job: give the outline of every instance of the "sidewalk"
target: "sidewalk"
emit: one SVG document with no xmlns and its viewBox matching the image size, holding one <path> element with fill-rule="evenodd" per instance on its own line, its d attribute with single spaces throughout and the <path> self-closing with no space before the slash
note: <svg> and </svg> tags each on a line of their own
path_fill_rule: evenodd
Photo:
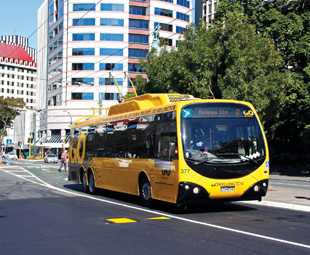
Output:
<svg viewBox="0 0 310 255">
<path fill-rule="evenodd" d="M 263 198 L 263 201 L 269 201 L 285 203 L 300 205 L 309 206 L 310 208 L 310 177 L 285 176 L 281 175 L 277 175 L 271 174 L 270 176 L 270 180 L 275 179 L 280 180 L 301 181 L 309 183 L 309 189 L 307 190 L 296 189 L 290 188 L 278 187 L 274 187 L 270 183 L 266 197 Z"/>
</svg>

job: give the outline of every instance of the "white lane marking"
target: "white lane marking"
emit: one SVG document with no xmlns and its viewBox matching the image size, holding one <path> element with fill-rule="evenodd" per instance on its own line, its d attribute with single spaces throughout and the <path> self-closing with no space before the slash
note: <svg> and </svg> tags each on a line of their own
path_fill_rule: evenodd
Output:
<svg viewBox="0 0 310 255">
<path fill-rule="evenodd" d="M 164 213 L 162 213 L 143 208 L 138 207 L 120 203 L 107 200 L 91 196 L 87 194 L 81 194 L 55 187 L 41 180 L 35 176 L 36 179 L 40 181 L 39 183 L 22 177 L 18 177 L 33 183 L 53 189 L 64 193 L 76 196 L 90 199 L 102 202 L 109 204 L 115 205 L 131 209 L 145 212 L 157 215 L 159 215 L 175 219 L 182 221 L 213 228 L 227 231 L 240 234 L 254 237 L 271 241 L 292 245 L 305 248 L 310 249 L 310 245 L 294 242 L 282 239 L 266 236 L 249 232 L 231 228 L 225 227 L 218 225 L 202 222 L 181 217 Z M 3 171 L 16 176 L 15 174 L 8 171 L 3 170 L 0 168 Z M 27 170 L 23 169 L 28 172 L 32 175 L 34 175 Z"/>
</svg>

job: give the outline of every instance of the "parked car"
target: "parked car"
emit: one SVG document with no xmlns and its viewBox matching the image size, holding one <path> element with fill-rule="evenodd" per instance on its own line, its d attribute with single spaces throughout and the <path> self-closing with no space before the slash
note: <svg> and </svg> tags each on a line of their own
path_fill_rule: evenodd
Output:
<svg viewBox="0 0 310 255">
<path fill-rule="evenodd" d="M 58 163 L 58 159 L 56 155 L 54 154 L 47 154 L 44 159 L 44 162 L 47 163 L 53 162 L 54 163 Z"/>
<path fill-rule="evenodd" d="M 11 160 L 17 160 L 18 158 L 16 154 L 14 153 L 16 152 L 10 151 L 12 152 L 8 152 L 10 153 L 6 155 L 6 158 L 9 158 Z"/>
</svg>

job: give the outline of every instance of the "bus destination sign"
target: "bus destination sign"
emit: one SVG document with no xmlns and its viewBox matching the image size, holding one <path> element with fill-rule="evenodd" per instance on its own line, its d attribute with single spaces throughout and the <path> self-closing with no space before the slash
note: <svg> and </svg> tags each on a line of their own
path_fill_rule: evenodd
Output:
<svg viewBox="0 0 310 255">
<path fill-rule="evenodd" d="M 208 103 L 202 103 L 204 104 L 199 104 L 191 105 L 187 106 L 182 109 L 182 117 L 185 118 L 189 118 L 212 117 L 235 117 L 239 118 L 250 117 L 254 117 L 254 112 L 248 106 L 240 104 L 236 104 L 230 103 L 232 104 L 212 103 L 214 104 Z"/>
</svg>

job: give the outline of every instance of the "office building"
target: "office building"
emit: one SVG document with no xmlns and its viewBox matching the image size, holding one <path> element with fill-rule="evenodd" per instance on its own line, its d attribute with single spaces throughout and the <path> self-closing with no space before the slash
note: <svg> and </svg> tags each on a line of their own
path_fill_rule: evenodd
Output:
<svg viewBox="0 0 310 255">
<path fill-rule="evenodd" d="M 200 23 L 202 20 L 205 24 L 206 22 L 207 27 L 211 25 L 213 19 L 216 12 L 219 1 L 220 0 L 195 0 L 195 23 L 197 27 Z"/>
<path fill-rule="evenodd" d="M 40 123 L 45 123 L 45 126 L 40 124 L 39 134 L 49 147 L 61 149 L 62 144 L 68 148 L 68 138 L 70 123 L 82 117 L 93 114 L 90 108 L 108 108 L 112 105 L 118 103 L 119 94 L 123 96 L 134 91 L 127 77 L 134 79 L 138 74 L 147 79 L 146 75 L 139 66 L 139 58 L 145 59 L 153 39 L 153 31 L 158 24 L 161 28 L 160 36 L 166 38 L 167 47 L 176 47 L 184 28 L 191 23 L 192 1 L 182 0 L 109 0 L 96 1 L 84 0 L 46 0 L 38 11 L 38 62 L 44 64 L 44 54 L 48 55 L 46 61 L 48 69 L 39 69 L 40 81 L 45 82 L 45 87 L 40 85 L 39 101 L 37 102 L 41 117 Z"/>
<path fill-rule="evenodd" d="M 25 106 L 29 111 L 26 116 L 31 116 L 32 110 L 36 108 L 36 80 L 37 64 L 25 49 L 26 47 L 35 57 L 35 54 L 28 45 L 28 39 L 20 36 L 2 36 L 0 44 L 0 96 L 5 98 L 9 97 L 14 98 L 21 98 L 26 104 Z M 25 144 L 29 136 L 30 122 L 28 118 L 18 118 L 21 122 L 17 124 L 17 119 L 14 123 L 14 127 L 7 129 L 7 135 L 4 139 L 4 144 L 1 146 L 7 147 L 11 150 L 14 148 L 25 148 Z M 19 133 L 19 131 L 14 128 L 17 126 L 23 126 Z M 18 146 L 18 142 L 23 142 L 22 146 Z"/>
</svg>

